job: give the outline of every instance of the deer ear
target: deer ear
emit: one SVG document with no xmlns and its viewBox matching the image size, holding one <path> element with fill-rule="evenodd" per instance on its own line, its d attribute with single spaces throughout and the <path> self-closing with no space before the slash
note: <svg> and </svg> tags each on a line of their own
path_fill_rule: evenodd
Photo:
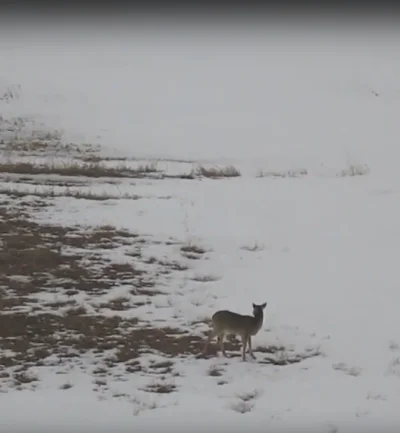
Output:
<svg viewBox="0 0 400 433">
<path fill-rule="evenodd" d="M 253 302 L 252 304 L 253 308 L 256 308 L 256 306 Z"/>
<path fill-rule="evenodd" d="M 267 302 L 265 302 L 265 303 L 261 305 L 262 309 L 265 309 L 266 305 L 267 307 Z"/>
</svg>

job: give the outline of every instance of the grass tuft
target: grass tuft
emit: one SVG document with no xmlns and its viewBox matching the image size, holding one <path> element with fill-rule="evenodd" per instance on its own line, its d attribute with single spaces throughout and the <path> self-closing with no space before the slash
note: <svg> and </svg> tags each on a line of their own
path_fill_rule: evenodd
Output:
<svg viewBox="0 0 400 433">
<path fill-rule="evenodd" d="M 308 175 L 308 171 L 305 169 L 292 169 L 288 170 L 274 171 L 263 170 L 259 170 L 256 176 L 258 178 L 264 178 L 268 177 L 273 178 L 296 178 L 303 177 Z"/>
<path fill-rule="evenodd" d="M 200 165 L 193 171 L 196 176 L 214 179 L 225 178 L 240 177 L 241 175 L 240 171 L 235 167 L 231 165 L 222 168 L 214 167 L 207 167 Z"/>
<path fill-rule="evenodd" d="M 104 201 L 114 199 L 127 199 L 136 200 L 141 198 L 140 196 L 133 194 L 128 194 L 128 193 L 117 195 L 105 191 L 101 193 L 96 193 L 90 190 L 85 191 L 79 188 L 73 189 L 67 187 L 60 191 L 56 191 L 55 188 L 38 188 L 32 189 L 26 188 L 22 189 L 13 187 L 9 188 L 5 187 L 0 187 L 0 194 L 8 195 L 13 198 L 22 198 L 32 196 L 44 198 L 65 197 L 69 197 L 77 199 L 82 199 L 100 201 Z"/>
<path fill-rule="evenodd" d="M 181 252 L 187 254 L 192 254 L 201 255 L 207 252 L 208 251 L 204 248 L 198 245 L 192 243 L 188 243 L 180 247 Z"/>
<path fill-rule="evenodd" d="M 157 165 L 153 163 L 139 166 L 135 168 L 130 167 L 122 163 L 117 166 L 108 166 L 101 162 L 80 163 L 74 162 L 62 164 L 44 165 L 35 164 L 27 162 L 4 162 L 0 164 L 0 173 L 13 173 L 29 175 L 48 174 L 55 174 L 65 176 L 82 176 L 94 178 L 107 177 L 111 177 L 120 178 L 124 177 L 133 178 L 139 178 L 149 174 L 158 172 Z"/>
<path fill-rule="evenodd" d="M 213 365 L 211 366 L 210 366 L 207 372 L 208 375 L 214 377 L 221 377 L 223 374 L 224 370 L 218 365 Z"/>
<path fill-rule="evenodd" d="M 165 380 L 157 380 L 152 383 L 147 385 L 143 390 L 147 392 L 162 394 L 167 394 L 176 391 L 176 385 L 171 382 L 169 382 Z"/>
<path fill-rule="evenodd" d="M 198 282 L 214 282 L 219 280 L 219 277 L 213 275 L 207 274 L 203 275 L 196 275 L 191 278 L 191 280 Z"/>
<path fill-rule="evenodd" d="M 337 177 L 346 177 L 363 176 L 368 175 L 370 171 L 369 167 L 365 164 L 364 165 L 358 164 L 349 164 L 347 168 L 340 171 L 337 175 Z"/>
</svg>

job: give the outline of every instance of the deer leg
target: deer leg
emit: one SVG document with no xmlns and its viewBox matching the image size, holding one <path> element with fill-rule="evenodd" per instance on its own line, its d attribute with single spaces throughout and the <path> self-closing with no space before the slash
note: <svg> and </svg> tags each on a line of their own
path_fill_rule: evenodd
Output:
<svg viewBox="0 0 400 433">
<path fill-rule="evenodd" d="M 228 357 L 228 356 L 225 350 L 224 343 L 224 335 L 223 333 L 218 336 L 218 337 L 220 345 L 221 351 L 223 355 L 223 356 Z"/>
<path fill-rule="evenodd" d="M 255 355 L 253 354 L 251 340 L 251 335 L 250 337 L 249 335 L 248 340 L 249 353 L 253 359 L 256 359 Z"/>
<path fill-rule="evenodd" d="M 246 352 L 246 347 L 248 339 L 248 337 L 246 336 L 242 336 L 242 360 L 244 361 L 246 360 L 245 356 Z"/>
<path fill-rule="evenodd" d="M 211 331 L 210 332 L 208 338 L 203 350 L 203 354 L 205 354 L 207 350 L 209 344 L 215 336 L 216 335 L 214 330 L 213 330 Z"/>
</svg>

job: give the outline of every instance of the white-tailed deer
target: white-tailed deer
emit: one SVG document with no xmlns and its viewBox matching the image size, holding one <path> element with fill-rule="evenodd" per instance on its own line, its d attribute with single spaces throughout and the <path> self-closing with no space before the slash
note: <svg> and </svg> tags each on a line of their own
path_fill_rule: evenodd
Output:
<svg viewBox="0 0 400 433">
<path fill-rule="evenodd" d="M 244 362 L 247 344 L 251 356 L 254 360 L 256 358 L 252 351 L 251 337 L 257 334 L 262 327 L 264 316 L 263 311 L 268 303 L 257 305 L 253 303 L 253 316 L 240 314 L 226 310 L 217 311 L 212 317 L 212 329 L 209 335 L 202 354 L 205 354 L 209 344 L 216 335 L 220 346 L 222 354 L 226 357 L 228 357 L 225 351 L 223 340 L 225 335 L 239 335 L 242 340 L 242 358 Z"/>
</svg>

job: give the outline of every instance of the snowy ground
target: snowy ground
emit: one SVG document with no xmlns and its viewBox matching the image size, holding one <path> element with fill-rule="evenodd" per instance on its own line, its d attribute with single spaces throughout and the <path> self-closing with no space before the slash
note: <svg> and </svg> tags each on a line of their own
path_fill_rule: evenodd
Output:
<svg viewBox="0 0 400 433">
<path fill-rule="evenodd" d="M 400 340 L 398 241 L 400 209 L 396 199 L 400 191 L 398 164 L 399 62 L 394 63 L 392 48 L 399 43 L 400 33 L 363 45 L 359 36 L 336 40 L 302 38 L 271 41 L 267 34 L 248 50 L 243 40 L 236 46 L 224 39 L 215 44 L 170 36 L 171 56 L 165 54 L 164 38 L 145 34 L 141 42 L 112 39 L 93 45 L 93 38 L 74 47 L 68 39 L 47 44 L 1 40 L 2 58 L 8 58 L 0 80 L 1 105 L 0 218 L 2 241 L 0 272 L 0 383 L 1 427 L 6 430 L 26 428 L 113 429 L 163 425 L 186 430 L 188 423 L 198 426 L 248 426 L 249 421 L 277 430 L 304 425 L 309 431 L 332 432 L 399 424 Z M 228 345 L 233 357 L 200 357 L 211 314 L 221 307 L 250 315 L 252 303 L 268 302 L 264 326 L 254 339 L 256 361 L 241 362 L 238 343 Z M 229 176 L 216 177 L 227 166 Z"/>
</svg>

